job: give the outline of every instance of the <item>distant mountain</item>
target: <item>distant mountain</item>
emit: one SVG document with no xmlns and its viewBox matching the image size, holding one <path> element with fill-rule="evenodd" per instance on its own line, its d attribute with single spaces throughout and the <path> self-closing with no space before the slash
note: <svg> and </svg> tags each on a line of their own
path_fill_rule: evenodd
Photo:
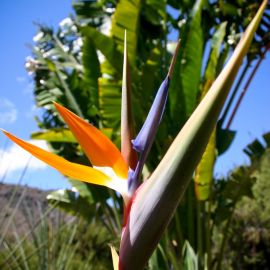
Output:
<svg viewBox="0 0 270 270">
<path fill-rule="evenodd" d="M 35 227 L 39 223 L 41 218 L 50 207 L 45 197 L 51 192 L 25 186 L 5 184 L 0 184 L 0 209 L 1 207 L 0 216 L 0 234 L 3 234 L 6 229 L 7 234 L 13 234 L 15 229 L 18 234 L 22 234 L 28 232 L 31 228 Z M 58 222 L 60 216 L 65 219 L 68 216 L 56 209 L 54 209 L 47 214 L 48 219 L 46 220 L 50 223 Z"/>
</svg>

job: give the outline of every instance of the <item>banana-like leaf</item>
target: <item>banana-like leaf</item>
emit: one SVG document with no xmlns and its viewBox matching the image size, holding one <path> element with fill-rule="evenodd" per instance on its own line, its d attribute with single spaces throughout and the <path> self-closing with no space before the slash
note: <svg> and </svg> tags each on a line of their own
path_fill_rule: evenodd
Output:
<svg viewBox="0 0 270 270">
<path fill-rule="evenodd" d="M 236 76 L 245 55 L 246 55 L 267 3 L 267 0 L 264 0 L 256 15 L 244 33 L 232 56 L 204 98 L 193 113 L 172 144 L 164 157 L 156 169 L 147 181 L 139 188 L 134 198 L 126 224 L 123 230 L 120 249 L 120 269 L 125 270 L 139 270 L 143 269 L 174 213 L 176 208 L 181 200 L 205 149 L 216 123 L 232 84 Z"/>
<path fill-rule="evenodd" d="M 131 1 L 127 0 L 120 0 L 117 5 L 113 18 L 112 23 L 111 34 L 115 41 L 117 42 L 118 46 L 122 47 L 124 43 L 124 32 L 126 29 L 128 34 L 127 47 L 131 66 L 136 66 L 137 45 L 138 41 L 139 26 L 140 14 L 141 4 L 142 0 L 135 0 Z"/>
<path fill-rule="evenodd" d="M 195 184 L 195 192 L 197 200 L 202 201 L 204 201 L 208 199 L 210 195 L 211 189 L 211 185 L 213 177 L 213 170 L 215 161 L 216 153 L 216 143 L 215 145 L 216 140 L 215 131 L 214 131 L 211 136 L 204 153 L 198 166 L 196 169 L 194 180 Z"/>
<path fill-rule="evenodd" d="M 166 12 L 166 0 L 146 0 L 144 8 L 146 9 L 145 15 L 152 24 L 156 25 L 160 24 L 160 20 L 166 20 L 167 15 Z"/>
<path fill-rule="evenodd" d="M 121 93 L 121 81 L 116 81 L 109 79 L 104 78 L 100 78 L 99 81 L 99 99 L 100 113 L 102 117 L 102 122 L 105 127 L 119 128 L 120 124 Z"/>
<path fill-rule="evenodd" d="M 155 47 L 154 47 L 150 53 L 148 58 L 144 66 L 143 66 L 141 79 L 142 89 L 144 89 L 143 94 L 146 96 L 151 96 L 153 95 L 152 91 L 153 89 L 157 89 L 159 85 L 157 83 L 160 78 L 156 78 L 160 75 L 155 73 L 158 69 L 160 64 L 162 61 L 162 56 L 161 52 L 162 48 L 160 43 Z"/>
<path fill-rule="evenodd" d="M 185 121 L 190 115 L 194 109 L 196 104 L 200 81 L 204 42 L 202 25 L 201 24 L 201 16 L 204 0 L 197 0 L 192 11 L 190 22 L 186 27 L 186 29 L 181 37 L 182 46 L 181 46 L 175 67 L 174 75 L 171 82 L 169 99 L 172 118 L 175 120 L 179 127 L 179 115 Z"/>
<path fill-rule="evenodd" d="M 120 74 L 122 73 L 122 65 L 123 53 L 122 53 L 117 49 L 117 45 L 113 39 L 101 33 L 94 28 L 89 26 L 86 26 L 81 28 L 81 33 L 86 37 L 90 38 L 93 42 L 96 48 L 96 49 L 100 50 L 102 54 L 103 54 L 114 69 Z"/>
<path fill-rule="evenodd" d="M 92 39 L 87 37 L 84 39 L 82 51 L 83 51 L 82 57 L 84 74 L 84 81 L 86 82 L 86 86 L 88 87 L 90 95 L 90 103 L 98 109 L 99 108 L 98 99 L 98 79 L 101 75 L 100 70 L 100 66 L 97 54 L 97 52 L 94 46 Z"/>
<path fill-rule="evenodd" d="M 211 40 L 211 50 L 207 64 L 204 76 L 204 90 L 201 95 L 203 97 L 209 89 L 216 77 L 217 72 L 217 68 L 220 52 L 221 46 L 225 36 L 226 32 L 226 28 L 227 22 L 224 22 L 219 25 Z"/>
<path fill-rule="evenodd" d="M 56 129 L 51 129 L 47 131 L 37 132 L 31 134 L 31 138 L 33 139 L 40 140 L 45 140 L 49 142 L 60 142 L 77 143 L 77 141 L 76 139 L 70 130 L 65 128 L 54 128 Z"/>
<path fill-rule="evenodd" d="M 142 68 L 142 74 L 140 79 L 141 89 L 144 91 L 133 91 L 133 107 L 136 112 L 134 116 L 136 120 L 135 123 L 139 126 L 143 125 L 143 121 L 149 108 L 152 101 L 153 96 L 156 90 L 159 86 L 161 82 L 160 72 L 156 72 L 160 70 L 160 64 L 162 61 L 162 47 L 160 42 L 156 47 L 151 50 L 145 64 Z M 145 100 L 145 102 L 141 102 L 141 100 Z"/>
<path fill-rule="evenodd" d="M 211 136 L 208 144 L 200 162 L 196 170 L 195 175 L 195 187 L 196 195 L 197 199 L 201 201 L 206 200 L 209 198 L 211 186 L 213 175 L 213 171 L 216 154 L 216 135 L 215 129 Z M 211 50 L 204 76 L 204 84 L 202 90 L 201 97 L 204 97 L 207 92 L 211 86 L 216 77 L 217 69 L 217 65 L 219 56 L 220 48 L 226 32 L 226 21 L 219 26 L 212 39 Z"/>
</svg>

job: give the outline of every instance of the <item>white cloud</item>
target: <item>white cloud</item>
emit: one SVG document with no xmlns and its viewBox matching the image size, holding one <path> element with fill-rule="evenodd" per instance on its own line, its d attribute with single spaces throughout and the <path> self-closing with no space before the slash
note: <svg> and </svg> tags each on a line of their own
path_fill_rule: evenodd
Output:
<svg viewBox="0 0 270 270">
<path fill-rule="evenodd" d="M 17 111 L 15 105 L 9 100 L 5 98 L 1 98 L 0 96 L 0 124 L 10 124 L 15 122 L 17 118 Z"/>
<path fill-rule="evenodd" d="M 30 170 L 37 170 L 44 169 L 48 167 L 45 163 L 40 161 L 32 156 L 27 152 L 20 147 L 15 144 L 11 144 L 13 145 L 11 146 L 5 150 L 1 149 L 0 150 L 0 177 L 4 175 L 6 173 L 10 174 L 24 169 L 27 164 L 28 164 L 27 168 L 28 172 Z M 28 142 L 37 146 L 43 149 L 48 150 L 48 147 L 45 141 L 38 140 L 29 140 Z"/>
</svg>

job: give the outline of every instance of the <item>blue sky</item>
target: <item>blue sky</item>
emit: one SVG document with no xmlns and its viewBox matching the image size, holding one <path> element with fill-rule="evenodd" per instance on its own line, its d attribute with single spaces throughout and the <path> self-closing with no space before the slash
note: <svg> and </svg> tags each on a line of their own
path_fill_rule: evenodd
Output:
<svg viewBox="0 0 270 270">
<path fill-rule="evenodd" d="M 31 132 L 38 130 L 34 117 L 37 112 L 34 106 L 33 96 L 32 91 L 33 87 L 31 79 L 24 69 L 25 58 L 29 55 L 31 51 L 29 47 L 36 32 L 36 28 L 33 22 L 44 23 L 49 26 L 57 27 L 60 21 L 62 20 L 72 12 L 71 1 L 63 0 L 54 1 L 50 0 L 43 1 L 39 0 L 11 1 L 7 0 L 1 0 L 0 5 L 1 15 L 0 20 L 2 41 L 0 45 L 1 73 L 0 74 L 1 83 L 0 94 L 0 126 L 24 139 L 29 140 Z M 241 150 L 254 139 L 261 136 L 265 132 L 270 131 L 270 123 L 269 119 L 270 111 L 269 101 L 270 95 L 269 87 L 270 81 L 269 73 L 270 61 L 269 53 L 255 77 L 247 93 L 232 125 L 232 128 L 238 131 L 236 138 L 231 148 L 227 153 L 220 157 L 216 165 L 216 174 L 225 174 L 236 166 L 248 162 L 248 159 Z M 25 152 L 21 151 L 5 138 L 4 135 L 0 134 L 0 181 L 5 172 L 8 172 L 5 178 L 5 182 L 17 183 L 23 169 L 28 162 L 29 156 Z M 45 189 L 62 188 L 68 186 L 67 181 L 57 172 L 32 158 L 22 182 L 29 185 Z M 39 142 L 39 145 L 45 147 L 44 142 Z"/>
<path fill-rule="evenodd" d="M 33 88 L 31 79 L 25 70 L 24 65 L 25 59 L 31 52 L 30 47 L 33 38 L 36 33 L 36 27 L 33 22 L 44 23 L 49 26 L 57 27 L 60 21 L 66 17 L 72 12 L 71 1 L 63 0 L 48 0 L 44 1 L 38 0 L 13 1 L 5 0 L 1 0 L 0 5 L 1 14 L 0 18 L 1 30 L 0 56 L 1 62 L 1 66 L 0 79 L 1 83 L 0 94 L 0 126 L 9 131 L 24 139 L 29 140 L 30 133 L 38 130 L 33 116 L 37 113 L 35 109 L 32 91 Z M 20 151 L 0 133 L 0 180 L 8 167 L 8 174 L 4 181 L 8 182 L 17 183 L 23 169 L 28 161 L 29 156 Z M 23 181 L 29 185 L 39 187 L 46 189 L 51 188 L 60 188 L 66 186 L 67 182 L 59 173 L 52 169 L 45 166 L 31 158 L 31 161 Z M 3 148 L 5 148 L 5 154 L 3 154 Z M 40 142 L 40 146 L 45 145 Z"/>
</svg>

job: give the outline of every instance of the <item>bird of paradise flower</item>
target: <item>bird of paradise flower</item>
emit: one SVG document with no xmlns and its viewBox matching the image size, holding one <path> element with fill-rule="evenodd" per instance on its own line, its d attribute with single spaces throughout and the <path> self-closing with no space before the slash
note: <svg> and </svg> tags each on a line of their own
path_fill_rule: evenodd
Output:
<svg viewBox="0 0 270 270">
<path fill-rule="evenodd" d="M 44 150 L 21 139 L 4 130 L 2 130 L 7 137 L 37 158 L 43 161 L 63 174 L 74 179 L 90 183 L 104 186 L 113 189 L 121 194 L 126 205 L 140 184 L 140 176 L 146 159 L 154 139 L 154 137 L 163 114 L 168 93 L 169 84 L 173 69 L 174 57 L 168 75 L 161 85 L 158 91 L 152 106 L 144 124 L 137 137 L 132 141 L 133 147 L 129 150 L 134 152 L 134 148 L 141 156 L 134 169 L 130 168 L 118 148 L 100 131 L 95 127 L 58 103 L 54 102 L 55 107 L 79 143 L 92 165 L 92 167 L 71 162 L 57 155 Z M 125 63 L 123 73 L 123 81 L 125 81 L 127 55 L 126 44 L 125 47 Z M 130 111 L 129 108 L 125 111 Z"/>
<path fill-rule="evenodd" d="M 255 32 L 258 26 L 268 0 L 264 0 L 252 21 L 249 25 L 230 59 L 213 84 L 204 98 L 192 114 L 149 179 L 142 186 L 141 177 L 142 169 L 153 142 L 159 124 L 163 114 L 167 98 L 169 86 L 179 45 L 178 43 L 168 74 L 159 89 L 143 126 L 137 137 L 130 142 L 129 118 L 126 114 L 130 111 L 128 99 L 122 101 L 122 120 L 127 121 L 123 125 L 125 132 L 121 133 L 121 142 L 128 140 L 125 144 L 129 150 L 121 153 L 111 141 L 96 128 L 55 102 L 56 108 L 74 134 L 93 166 L 90 167 L 70 162 L 58 156 L 43 150 L 26 142 L 3 130 L 8 137 L 33 155 L 55 168 L 65 175 L 79 180 L 112 188 L 121 194 L 125 203 L 125 216 L 122 233 L 119 263 L 116 252 L 113 248 L 114 269 L 125 269 L 134 270 L 143 269 L 147 261 L 151 255 L 182 197 L 206 146 L 229 92 L 231 86 L 243 59 L 247 53 Z M 135 165 L 131 161 L 135 150 L 139 154 L 139 158 Z M 127 83 L 127 66 L 124 65 L 123 85 Z M 126 48 L 124 55 L 127 61 L 127 53 Z M 123 87 L 124 91 L 128 91 L 128 87 Z M 125 92 L 123 96 L 127 97 L 129 93 Z"/>
<path fill-rule="evenodd" d="M 151 108 L 143 126 L 138 135 L 134 140 L 127 141 L 125 137 L 130 138 L 132 133 L 130 123 L 131 103 L 128 99 L 130 98 L 130 85 L 127 84 L 129 79 L 127 48 L 125 34 L 124 54 L 122 98 L 122 123 L 121 127 L 122 147 L 128 147 L 128 153 L 125 148 L 123 156 L 116 146 L 100 131 L 95 127 L 58 103 L 54 102 L 55 107 L 77 140 L 93 167 L 71 162 L 55 154 L 49 152 L 31 144 L 15 136 L 7 131 L 2 130 L 7 137 L 22 148 L 68 177 L 89 183 L 108 187 L 118 192 L 122 195 L 125 206 L 123 229 L 124 229 L 132 201 L 131 199 L 141 183 L 141 179 L 142 170 L 151 147 L 165 108 L 169 86 L 180 42 L 177 45 L 175 52 L 168 74 L 158 90 Z M 137 161 L 137 153 L 140 157 Z M 131 156 L 130 160 L 125 156 Z"/>
</svg>

